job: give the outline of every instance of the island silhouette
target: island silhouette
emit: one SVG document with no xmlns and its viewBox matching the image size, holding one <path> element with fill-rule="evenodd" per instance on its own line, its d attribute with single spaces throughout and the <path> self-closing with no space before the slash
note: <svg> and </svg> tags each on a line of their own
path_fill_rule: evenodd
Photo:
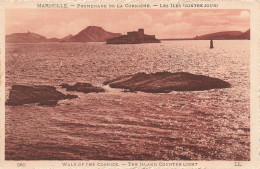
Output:
<svg viewBox="0 0 260 169">
<path fill-rule="evenodd" d="M 29 43 L 52 42 L 107 42 L 108 44 L 129 43 L 127 44 L 150 43 L 157 43 L 161 40 L 217 40 L 250 40 L 250 28 L 246 32 L 236 31 L 231 31 L 217 32 L 198 36 L 191 38 L 176 38 L 160 39 L 160 40 L 155 38 L 155 35 L 148 35 L 144 34 L 144 29 L 140 29 L 137 31 L 128 32 L 127 35 L 123 35 L 120 33 L 115 33 L 104 30 L 102 27 L 96 26 L 88 26 L 75 35 L 74 36 L 70 34 L 60 39 L 54 37 L 49 39 L 43 36 L 29 31 L 25 33 L 14 33 L 6 36 L 6 43 Z"/>
</svg>

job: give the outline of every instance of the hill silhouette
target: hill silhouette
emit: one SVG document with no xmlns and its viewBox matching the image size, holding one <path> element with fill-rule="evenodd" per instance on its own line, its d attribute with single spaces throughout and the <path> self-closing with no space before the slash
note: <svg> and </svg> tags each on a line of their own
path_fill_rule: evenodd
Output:
<svg viewBox="0 0 260 169">
<path fill-rule="evenodd" d="M 102 28 L 97 26 L 88 26 L 88 27 L 84 29 L 74 36 L 72 36 L 69 40 L 69 41 L 76 42 L 104 42 L 108 39 L 116 37 L 122 35 L 119 33 L 114 33 L 106 31 Z"/>
<path fill-rule="evenodd" d="M 121 34 L 119 33 L 115 33 L 109 32 L 105 30 L 101 27 L 95 26 L 88 26 L 77 34 L 73 36 L 71 34 L 63 38 L 59 39 L 54 37 L 52 38 L 47 39 L 47 38 L 43 36 L 29 31 L 26 33 L 15 33 L 8 35 L 6 35 L 6 42 L 9 43 L 29 43 L 50 42 L 104 42 L 108 39 L 121 36 Z M 250 30 L 249 28 L 246 32 L 236 31 L 228 31 L 212 33 L 203 35 L 197 36 L 193 38 L 173 39 L 164 39 L 167 40 L 212 40 L 210 39 L 217 40 L 250 40 Z"/>
<path fill-rule="evenodd" d="M 249 39 L 250 41 L 250 28 L 249 30 L 245 32 L 237 31 L 228 31 L 212 33 L 199 36 L 194 37 L 193 39 L 196 40 L 212 40 L 210 39 L 217 40 L 230 40 L 245 39 Z"/>
<path fill-rule="evenodd" d="M 116 37 L 122 35 L 119 33 L 115 33 L 109 32 L 100 27 L 96 26 L 88 26 L 88 27 L 84 29 L 74 36 L 70 35 L 67 36 L 61 39 L 56 38 L 52 38 L 48 39 L 45 37 L 41 35 L 34 33 L 32 33 L 28 31 L 28 33 L 16 33 L 8 35 L 6 35 L 6 42 L 9 43 L 30 43 L 49 42 L 104 42 L 108 39 Z"/>
<path fill-rule="evenodd" d="M 6 42 L 11 43 L 33 43 L 46 42 L 47 40 L 47 38 L 41 35 L 34 33 L 32 33 L 28 31 L 28 33 L 15 33 L 10 35 L 6 35 Z"/>
<path fill-rule="evenodd" d="M 246 39 L 250 40 L 250 29 L 248 30 L 237 37 L 239 39 Z"/>
<path fill-rule="evenodd" d="M 62 42 L 69 42 L 70 40 L 70 39 L 74 36 L 70 34 L 66 36 L 63 38 L 59 40 Z"/>
</svg>

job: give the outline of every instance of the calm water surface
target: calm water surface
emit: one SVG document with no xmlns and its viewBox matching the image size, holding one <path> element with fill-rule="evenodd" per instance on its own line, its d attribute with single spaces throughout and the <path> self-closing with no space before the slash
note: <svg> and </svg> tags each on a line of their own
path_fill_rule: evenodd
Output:
<svg viewBox="0 0 260 169">
<path fill-rule="evenodd" d="M 100 87 L 104 81 L 112 79 L 122 75 L 144 72 L 148 73 L 161 71 L 178 72 L 187 72 L 219 78 L 232 84 L 232 88 L 193 92 L 173 92 L 165 94 L 153 94 L 140 92 L 134 93 L 125 93 L 118 89 L 114 89 L 104 86 L 106 93 L 87 93 L 69 92 L 80 97 L 76 99 L 59 101 L 58 105 L 54 107 L 42 107 L 35 104 L 19 106 L 6 106 L 6 139 L 5 154 L 7 160 L 38 160 L 51 159 L 56 160 L 60 159 L 67 160 L 78 159 L 91 160 L 186 160 L 250 160 L 250 142 L 249 75 L 249 66 L 250 58 L 249 41 L 214 41 L 214 49 L 209 50 L 209 41 L 164 41 L 158 44 L 118 45 L 107 45 L 103 43 L 50 43 L 28 44 L 6 44 L 6 100 L 12 84 L 33 85 L 47 85 L 56 86 L 58 91 L 67 92 L 58 86 L 62 83 L 88 82 Z"/>
</svg>

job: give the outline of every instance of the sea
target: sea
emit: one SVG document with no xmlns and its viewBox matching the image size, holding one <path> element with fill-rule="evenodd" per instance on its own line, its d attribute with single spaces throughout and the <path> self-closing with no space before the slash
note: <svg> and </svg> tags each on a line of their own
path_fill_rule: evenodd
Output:
<svg viewBox="0 0 260 169">
<path fill-rule="evenodd" d="M 214 49 L 209 49 L 210 42 L 206 40 L 188 41 L 164 41 L 160 43 L 144 44 L 134 44 L 110 45 L 103 42 L 75 43 L 68 42 L 60 43 L 6 43 L 6 82 L 5 95 L 7 100 L 12 85 L 47 85 L 54 86 L 63 93 L 79 95 L 77 99 L 59 101 L 56 106 L 40 106 L 33 104 L 18 106 L 5 106 L 5 160 L 12 160 L 233 160 L 250 161 L 250 40 L 214 40 Z M 140 72 L 153 73 L 162 71 L 175 72 L 186 72 L 218 78 L 230 82 L 232 88 L 205 90 L 207 91 L 175 91 L 168 93 L 123 92 L 119 89 L 115 89 L 102 85 L 104 81 L 111 80 L 123 75 L 128 75 Z M 58 85 L 63 83 L 74 84 L 78 82 L 85 82 L 105 88 L 106 92 L 102 93 L 92 93 L 86 94 L 78 92 L 67 92 Z"/>
</svg>

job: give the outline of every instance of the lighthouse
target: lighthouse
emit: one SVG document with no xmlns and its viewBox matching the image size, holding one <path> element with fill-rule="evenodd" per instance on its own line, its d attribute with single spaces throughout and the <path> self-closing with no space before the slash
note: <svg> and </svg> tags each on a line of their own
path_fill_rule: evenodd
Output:
<svg viewBox="0 0 260 169">
<path fill-rule="evenodd" d="M 213 45 L 213 40 L 211 38 L 210 43 L 210 49 L 214 48 Z"/>
</svg>

